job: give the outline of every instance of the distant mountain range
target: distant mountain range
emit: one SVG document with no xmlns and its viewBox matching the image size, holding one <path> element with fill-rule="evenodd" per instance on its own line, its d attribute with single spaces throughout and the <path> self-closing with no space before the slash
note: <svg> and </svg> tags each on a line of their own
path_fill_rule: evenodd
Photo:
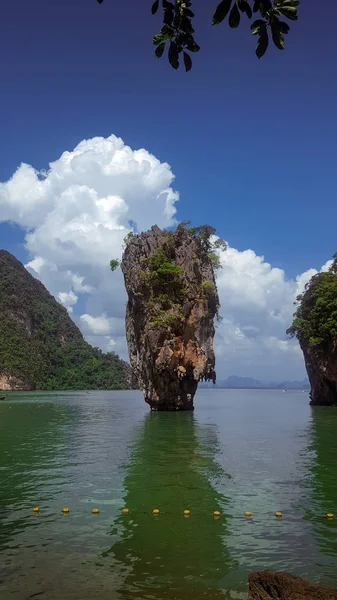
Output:
<svg viewBox="0 0 337 600">
<path fill-rule="evenodd" d="M 248 377 L 241 377 L 233 375 L 223 380 L 218 380 L 214 386 L 210 383 L 203 383 L 199 384 L 199 388 L 212 388 L 210 387 L 219 388 L 243 388 L 248 389 L 255 388 L 262 389 L 260 388 L 273 389 L 288 389 L 309 390 L 310 386 L 309 382 L 306 378 L 301 381 L 290 381 L 274 382 L 264 383 L 256 379 Z"/>
</svg>

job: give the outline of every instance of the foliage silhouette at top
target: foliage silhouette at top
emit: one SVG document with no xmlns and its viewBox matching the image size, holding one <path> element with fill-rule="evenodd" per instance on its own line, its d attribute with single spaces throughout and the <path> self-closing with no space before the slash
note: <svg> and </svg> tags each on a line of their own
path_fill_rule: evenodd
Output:
<svg viewBox="0 0 337 600">
<path fill-rule="evenodd" d="M 294 315 L 294 320 L 287 332 L 291 337 L 297 337 L 298 340 L 314 348 L 318 351 L 322 350 L 326 344 L 337 342 L 337 252 L 334 256 L 334 261 L 328 272 L 322 272 L 313 276 L 306 286 L 304 293 L 297 297 L 298 307 Z"/>
<path fill-rule="evenodd" d="M 252 20 L 254 13 L 257 18 L 252 22 L 250 27 L 252 34 L 257 36 L 256 56 L 260 59 L 265 53 L 269 44 L 270 35 L 274 44 L 280 50 L 284 50 L 284 37 L 290 30 L 289 24 L 282 19 L 293 21 L 298 20 L 297 6 L 301 3 L 297 0 L 223 0 L 216 6 L 213 16 L 213 26 L 221 23 L 228 17 L 229 28 L 235 29 L 240 25 L 241 17 Z M 193 0 L 155 0 L 152 4 L 152 14 L 156 14 L 161 8 L 163 23 L 160 32 L 153 37 L 153 42 L 156 47 L 155 53 L 158 58 L 162 57 L 167 43 L 168 47 L 168 60 L 174 69 L 179 69 L 181 54 L 183 59 L 185 70 L 189 71 L 192 66 L 192 59 L 190 53 L 199 53 L 200 47 L 194 37 L 193 19 L 195 15 L 193 11 Z M 105 0 L 97 0 L 100 5 Z"/>
</svg>

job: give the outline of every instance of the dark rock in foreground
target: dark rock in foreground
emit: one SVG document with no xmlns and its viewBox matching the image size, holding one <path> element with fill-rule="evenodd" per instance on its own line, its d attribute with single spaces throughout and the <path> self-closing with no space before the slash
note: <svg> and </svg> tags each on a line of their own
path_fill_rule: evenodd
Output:
<svg viewBox="0 0 337 600">
<path fill-rule="evenodd" d="M 213 267 L 218 257 L 212 251 L 213 246 L 209 237 L 215 231 L 207 226 L 190 231 L 180 225 L 175 232 L 162 231 L 155 225 L 150 231 L 129 238 L 123 255 L 122 266 L 128 298 L 126 317 L 126 332 L 131 365 L 138 378 L 139 385 L 144 393 L 145 401 L 155 410 L 193 410 L 193 400 L 199 381 L 206 380 L 215 381 L 213 341 L 214 335 L 214 318 L 218 311 L 219 301 L 215 283 Z"/>
<path fill-rule="evenodd" d="M 285 573 L 281 573 L 270 571 L 252 572 L 249 577 L 249 589 L 248 600 L 337 600 L 337 590 L 330 589 L 319 585 L 313 585 L 301 578 Z"/>
</svg>

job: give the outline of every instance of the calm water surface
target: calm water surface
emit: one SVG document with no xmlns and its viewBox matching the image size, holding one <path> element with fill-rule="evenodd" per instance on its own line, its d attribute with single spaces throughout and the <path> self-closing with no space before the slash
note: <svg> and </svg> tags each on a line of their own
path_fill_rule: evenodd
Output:
<svg viewBox="0 0 337 600">
<path fill-rule="evenodd" d="M 246 598 L 248 572 L 268 568 L 286 571 L 337 587 L 337 520 L 324 520 L 326 512 L 337 512 L 337 408 L 309 408 L 308 395 L 301 392 L 220 390 L 204 391 L 197 393 L 195 414 L 171 413 L 150 413 L 139 392 L 13 393 L 0 406 L 0 600 L 57 599 L 132 599 L 136 600 Z M 244 511 L 252 511 L 252 519 L 243 518 Z M 60 513 L 64 505 L 70 509 L 68 516 Z M 151 515 L 152 508 L 160 508 L 159 516 Z M 275 511 L 283 511 L 282 519 L 274 518 Z M 122 515 L 122 507 L 130 508 L 130 515 Z M 221 511 L 221 518 L 214 518 L 213 510 Z M 100 515 L 91 514 L 94 507 L 100 508 Z M 191 511 L 190 517 L 183 517 L 184 508 Z M 34 505 L 40 508 L 39 515 L 32 512 Z"/>
</svg>

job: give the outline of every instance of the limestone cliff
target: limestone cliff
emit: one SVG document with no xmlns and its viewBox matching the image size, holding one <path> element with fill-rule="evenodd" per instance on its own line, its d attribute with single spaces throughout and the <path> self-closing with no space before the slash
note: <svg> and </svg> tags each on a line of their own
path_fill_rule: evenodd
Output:
<svg viewBox="0 0 337 600">
<path fill-rule="evenodd" d="M 214 317 L 218 314 L 219 302 L 214 275 L 214 265 L 218 256 L 212 252 L 211 234 L 215 231 L 207 226 L 188 230 L 182 225 L 174 232 L 163 231 L 156 225 L 149 230 L 128 240 L 123 256 L 122 266 L 128 298 L 126 314 L 126 333 L 131 365 L 138 379 L 139 386 L 144 392 L 145 401 L 155 410 L 193 410 L 193 399 L 200 380 L 215 380 L 215 360 L 213 348 L 214 328 Z"/>
<path fill-rule="evenodd" d="M 310 397 L 312 405 L 322 405 L 337 406 L 337 262 L 335 254 L 335 259 L 329 270 L 313 276 L 307 285 L 303 294 L 297 297 L 298 305 L 292 326 L 288 329 L 287 333 L 297 338 L 304 355 L 305 364 L 311 387 Z"/>
<path fill-rule="evenodd" d="M 321 354 L 314 348 L 307 344 L 302 340 L 300 345 L 304 355 L 305 364 L 309 379 L 311 388 L 310 394 L 311 404 L 314 405 L 337 406 L 337 349 L 336 345 L 326 348 L 326 354 Z"/>
</svg>

